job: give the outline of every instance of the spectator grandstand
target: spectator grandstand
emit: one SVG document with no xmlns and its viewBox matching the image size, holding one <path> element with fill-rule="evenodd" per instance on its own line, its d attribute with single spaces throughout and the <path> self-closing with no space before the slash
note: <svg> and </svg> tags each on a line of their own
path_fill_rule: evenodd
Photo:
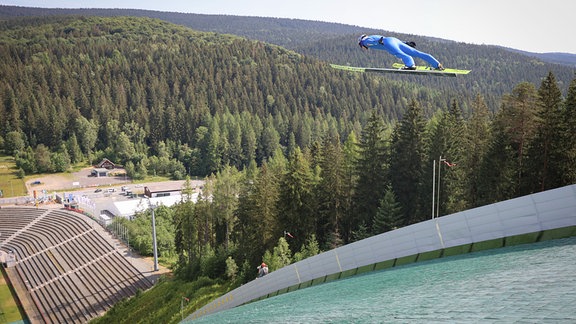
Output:
<svg viewBox="0 0 576 324">
<path fill-rule="evenodd" d="M 152 287 L 152 282 L 120 253 L 111 239 L 105 234 L 100 226 L 83 215 L 64 210 L 31 208 L 3 207 L 0 211 L 0 253 L 15 255 L 14 263 L 8 265 L 7 272 L 12 283 L 21 286 L 16 288 L 20 300 L 26 305 L 26 300 L 31 301 L 27 312 L 36 312 L 36 314 L 27 314 L 33 322 L 38 321 L 49 323 L 85 323 L 96 317 L 101 315 L 122 299 L 135 295 L 139 291 Z"/>
</svg>

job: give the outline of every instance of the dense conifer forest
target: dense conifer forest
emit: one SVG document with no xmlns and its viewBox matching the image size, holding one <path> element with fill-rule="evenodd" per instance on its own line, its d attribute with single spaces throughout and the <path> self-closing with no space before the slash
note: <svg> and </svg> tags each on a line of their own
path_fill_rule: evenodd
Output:
<svg viewBox="0 0 576 324">
<path fill-rule="evenodd" d="M 461 81 L 438 79 L 427 85 L 403 79 L 336 71 L 310 52 L 300 53 L 257 40 L 195 30 L 156 19 L 127 17 L 59 17 L 25 18 L 0 21 L 0 150 L 16 159 L 20 175 L 67 171 L 72 164 L 97 161 L 105 157 L 125 166 L 133 179 L 159 173 L 178 180 L 197 175 L 208 180 L 198 204 L 186 199 L 172 208 L 160 207 L 157 212 L 160 254 L 176 256 L 175 273 L 188 280 L 203 276 L 234 279 L 238 284 L 254 278 L 254 265 L 265 260 L 273 270 L 321 251 L 430 218 L 433 161 L 442 168 L 439 214 L 443 215 L 576 182 L 576 79 L 562 81 L 541 62 L 526 62 L 512 55 L 509 66 L 496 66 L 503 71 L 483 81 L 479 78 Z M 150 253 L 149 215 L 143 212 L 135 221 L 119 220 L 135 237 L 131 242 L 141 253 Z M 519 81 L 503 91 L 512 65 L 541 66 L 526 73 L 540 73 L 536 82 Z M 474 59 L 492 67 L 488 57 L 505 53 L 487 46 Z M 455 53 L 445 58 L 464 62 L 467 53 Z M 444 43 L 429 41 L 440 49 Z M 487 96 L 496 107 L 489 107 Z"/>
<path fill-rule="evenodd" d="M 219 34 L 232 34 L 281 46 L 326 62 L 353 66 L 386 67 L 397 61 L 394 57 L 380 51 L 363 51 L 356 45 L 357 37 L 365 32 L 397 37 L 401 39 L 415 41 L 418 49 L 433 54 L 448 67 L 470 69 L 474 72 L 465 78 L 449 80 L 443 79 L 386 75 L 387 79 L 423 86 L 418 91 L 424 92 L 447 107 L 454 98 L 460 99 L 464 115 L 469 115 L 471 103 L 478 94 L 482 96 L 491 113 L 499 108 L 501 96 L 512 91 L 513 87 L 520 82 L 529 82 L 538 84 L 548 72 L 553 72 L 560 87 L 566 90 L 574 75 L 576 63 L 576 55 L 565 53 L 528 53 L 513 49 L 488 45 L 476 45 L 429 37 L 366 28 L 359 26 L 295 19 L 194 14 L 131 9 L 55 9 L 0 6 L 0 17 L 9 18 L 31 16 L 75 15 L 112 17 L 119 16 L 145 17 L 156 18 L 191 28 L 198 31 L 215 32 Z M 431 113 L 424 107 L 426 116 L 430 117 Z"/>
</svg>

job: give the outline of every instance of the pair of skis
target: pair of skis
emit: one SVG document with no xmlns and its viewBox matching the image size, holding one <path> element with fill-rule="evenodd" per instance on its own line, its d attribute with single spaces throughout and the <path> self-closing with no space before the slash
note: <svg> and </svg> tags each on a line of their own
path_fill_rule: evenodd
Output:
<svg viewBox="0 0 576 324">
<path fill-rule="evenodd" d="M 421 66 L 417 66 L 415 70 L 409 70 L 403 69 L 405 65 L 398 63 L 394 63 L 392 68 L 381 68 L 359 67 L 355 67 L 331 64 L 331 66 L 336 69 L 354 72 L 370 72 L 383 73 L 406 74 L 423 74 L 435 76 L 451 77 L 455 77 L 459 75 L 464 75 L 468 74 L 472 70 L 465 70 L 453 69 L 447 68 L 443 70 L 436 70 L 430 67 Z"/>
</svg>

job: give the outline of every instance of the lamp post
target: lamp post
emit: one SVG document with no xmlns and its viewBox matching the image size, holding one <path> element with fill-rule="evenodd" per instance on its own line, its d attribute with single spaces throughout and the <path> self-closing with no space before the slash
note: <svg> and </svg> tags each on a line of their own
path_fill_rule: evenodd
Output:
<svg viewBox="0 0 576 324">
<path fill-rule="evenodd" d="M 432 211 L 431 213 L 432 217 L 430 218 L 434 219 L 435 217 L 435 183 L 436 165 L 436 160 L 433 160 L 433 164 L 432 189 Z"/>
<path fill-rule="evenodd" d="M 440 195 L 440 190 L 441 168 L 441 164 L 447 160 L 443 159 L 440 155 L 438 162 L 438 168 L 437 187 L 437 191 L 436 188 L 436 160 L 433 161 L 433 170 L 432 197 L 432 219 L 436 218 L 434 217 L 439 217 Z M 436 202 L 435 200 L 436 197 Z"/>
<path fill-rule="evenodd" d="M 441 172 L 441 168 L 442 162 L 446 161 L 446 159 L 443 159 L 440 155 L 438 165 L 438 181 L 437 196 L 437 200 L 436 205 L 437 203 L 436 217 L 439 217 L 440 197 L 440 184 L 441 176 L 440 178 Z"/>
<path fill-rule="evenodd" d="M 154 271 L 158 271 L 158 261 L 157 246 L 156 236 L 155 215 L 155 210 L 157 207 L 152 204 L 149 198 L 148 197 L 148 202 L 150 207 L 152 216 L 153 244 L 154 265 Z"/>
</svg>

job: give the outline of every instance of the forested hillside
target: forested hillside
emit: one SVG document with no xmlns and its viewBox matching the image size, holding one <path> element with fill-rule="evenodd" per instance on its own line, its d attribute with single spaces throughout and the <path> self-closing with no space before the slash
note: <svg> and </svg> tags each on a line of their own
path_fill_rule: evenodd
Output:
<svg viewBox="0 0 576 324">
<path fill-rule="evenodd" d="M 253 278 L 255 265 L 265 259 L 272 270 L 327 249 L 430 218 L 433 162 L 441 169 L 438 205 L 439 216 L 576 182 L 576 79 L 567 84 L 558 81 L 554 73 L 542 72 L 537 83 L 519 82 L 501 97 L 491 96 L 501 104 L 493 114 L 483 95 L 477 95 L 473 86 L 453 92 L 445 78 L 437 78 L 438 85 L 430 88 L 377 76 L 333 70 L 326 62 L 270 44 L 229 35 L 201 32 L 155 19 L 122 17 L 46 17 L 9 20 L 0 22 L 0 149 L 15 157 L 20 174 L 66 171 L 72 163 L 98 160 L 105 157 L 125 166 L 133 179 L 151 174 L 162 174 L 177 179 L 193 176 L 207 177 L 207 183 L 197 205 L 186 199 L 172 208 L 159 207 L 157 213 L 160 255 L 178 255 L 175 271 L 188 279 L 200 276 L 228 277 L 242 282 Z M 133 221 L 115 219 L 129 227 L 131 242 L 142 253 L 150 251 L 149 214 L 142 213 Z M 492 88 L 498 86 L 497 80 L 490 80 Z"/>
<path fill-rule="evenodd" d="M 473 74 L 462 80 L 441 81 L 434 78 L 429 78 L 398 76 L 385 76 L 391 79 L 406 81 L 441 90 L 446 96 L 451 97 L 455 94 L 470 93 L 483 95 L 491 112 L 497 110 L 499 105 L 498 98 L 503 94 L 511 91 L 515 84 L 525 81 L 539 83 L 543 75 L 551 71 L 555 74 L 560 85 L 566 88 L 574 73 L 574 56 L 565 54 L 560 57 L 559 53 L 540 54 L 528 53 L 495 46 L 468 44 L 433 38 L 369 29 L 358 26 L 292 19 L 191 14 L 127 9 L 47 9 L 0 6 L 0 17 L 76 14 L 103 16 L 128 16 L 157 18 L 190 27 L 196 30 L 237 35 L 274 44 L 333 63 L 346 65 L 380 67 L 390 66 L 396 59 L 390 55 L 377 51 L 363 53 L 356 44 L 357 37 L 362 33 L 374 33 L 393 36 L 403 39 L 415 41 L 419 49 L 434 55 L 446 66 L 474 70 Z M 468 103 L 473 99 L 468 96 Z"/>
<path fill-rule="evenodd" d="M 279 148 L 291 146 L 307 147 L 330 132 L 345 139 L 353 130 L 358 134 L 373 109 L 390 121 L 400 116 L 413 92 L 420 92 L 427 111 L 432 112 L 442 105 L 442 101 L 435 103 L 424 89 L 396 82 L 375 79 L 362 75 L 347 75 L 335 72 L 326 64 L 269 44 L 210 33 L 201 33 L 157 20 L 130 18 L 68 18 L 32 19 L 4 24 L 0 36 L 0 90 L 3 104 L 0 108 L 2 132 L 8 153 L 20 152 L 22 159 L 28 159 L 26 147 L 41 147 L 40 151 L 69 152 L 70 162 L 77 162 L 85 158 L 94 161 L 105 156 L 121 163 L 140 168 L 149 154 L 164 159 L 177 152 L 177 161 L 145 163 L 149 172 L 168 173 L 179 179 L 186 173 L 204 176 L 228 164 L 241 168 L 253 160 L 260 163 Z M 26 173 L 62 170 L 63 166 L 53 166 L 23 162 L 21 166 Z"/>
<path fill-rule="evenodd" d="M 440 90 L 447 104 L 455 96 L 462 98 L 464 114 L 469 114 L 470 105 L 477 93 L 483 97 L 490 111 L 496 111 L 500 104 L 499 99 L 503 94 L 511 92 L 514 86 L 521 82 L 539 83 L 548 72 L 553 72 L 561 88 L 566 89 L 574 75 L 576 62 L 574 55 L 554 53 L 537 54 L 518 51 L 497 46 L 475 45 L 428 37 L 395 33 L 383 30 L 372 30 L 358 26 L 293 19 L 194 14 L 127 9 L 47 9 L 0 6 L 0 17 L 31 16 L 73 14 L 80 15 L 149 17 L 156 18 L 193 28 L 195 30 L 237 35 L 278 45 L 332 63 L 357 66 L 380 67 L 388 67 L 398 59 L 381 51 L 363 52 L 356 44 L 359 34 L 372 33 L 393 36 L 406 40 L 415 41 L 418 49 L 432 54 L 448 67 L 474 70 L 468 77 L 451 80 L 441 80 L 434 78 L 411 77 L 386 74 L 385 78 L 421 85 L 432 90 Z"/>
</svg>

